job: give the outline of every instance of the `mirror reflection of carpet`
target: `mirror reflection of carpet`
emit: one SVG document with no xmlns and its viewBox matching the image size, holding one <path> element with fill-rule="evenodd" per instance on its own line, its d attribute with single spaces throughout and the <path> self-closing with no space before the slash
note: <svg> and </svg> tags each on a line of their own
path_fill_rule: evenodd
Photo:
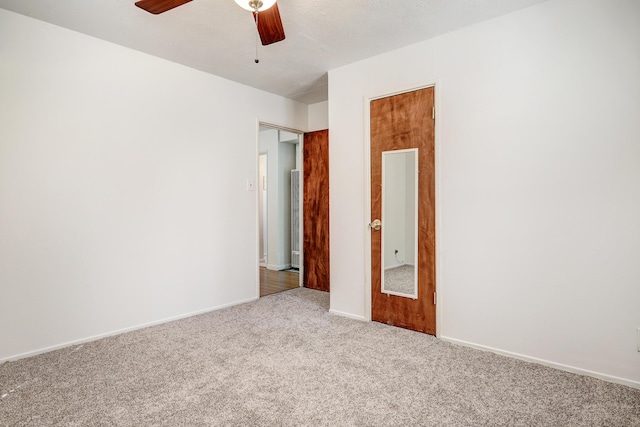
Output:
<svg viewBox="0 0 640 427">
<path fill-rule="evenodd" d="M 415 281 L 414 276 L 414 266 L 410 265 L 403 265 L 398 267 L 387 269 L 384 273 L 384 284 L 385 290 L 395 292 L 407 294 L 414 294 L 414 285 Z"/>
</svg>

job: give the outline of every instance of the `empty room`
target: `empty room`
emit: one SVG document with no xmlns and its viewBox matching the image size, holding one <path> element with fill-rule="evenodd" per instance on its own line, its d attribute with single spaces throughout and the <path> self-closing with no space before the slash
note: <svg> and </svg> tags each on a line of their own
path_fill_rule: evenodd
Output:
<svg viewBox="0 0 640 427">
<path fill-rule="evenodd" d="M 91 425 L 225 425 L 640 426 L 640 2 L 636 0 L 277 0 L 99 0 L 81 3 L 52 0 L 0 0 L 0 426 Z"/>
</svg>

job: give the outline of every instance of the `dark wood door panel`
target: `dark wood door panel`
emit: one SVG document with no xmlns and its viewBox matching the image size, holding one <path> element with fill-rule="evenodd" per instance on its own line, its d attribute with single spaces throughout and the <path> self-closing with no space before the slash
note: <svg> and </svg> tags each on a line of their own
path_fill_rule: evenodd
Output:
<svg viewBox="0 0 640 427">
<path fill-rule="evenodd" d="M 304 172 L 303 189 L 303 285 L 308 288 L 326 291 L 330 291 L 329 275 L 330 271 L 329 266 L 329 156 L 328 129 L 304 134 L 303 150 L 303 168 Z"/>
<path fill-rule="evenodd" d="M 371 220 L 382 217 L 382 152 L 403 149 L 418 148 L 419 175 L 418 182 L 418 295 L 417 299 L 385 294 L 381 292 L 381 231 L 371 231 L 372 269 L 372 319 L 376 321 L 428 333 L 435 334 L 436 315 L 434 298 L 435 286 L 435 176 L 434 141 L 434 120 L 432 114 L 434 103 L 434 88 L 428 88 L 372 101 L 370 107 L 371 121 Z"/>
</svg>

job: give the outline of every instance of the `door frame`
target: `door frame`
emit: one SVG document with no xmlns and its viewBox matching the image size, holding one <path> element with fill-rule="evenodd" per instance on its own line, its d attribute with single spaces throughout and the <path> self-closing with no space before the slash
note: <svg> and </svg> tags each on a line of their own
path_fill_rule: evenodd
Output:
<svg viewBox="0 0 640 427">
<path fill-rule="evenodd" d="M 260 128 L 263 127 L 291 132 L 299 135 L 300 154 L 302 153 L 304 141 L 304 131 L 263 121 L 256 120 L 255 158 L 254 171 L 255 176 L 259 178 L 260 135 Z M 255 191 L 256 215 L 255 221 L 256 233 L 255 251 L 254 258 L 255 262 L 256 284 L 256 292 L 257 298 L 260 298 L 260 267 L 259 263 L 260 249 L 260 224 L 259 191 Z M 300 250 L 299 287 L 303 287 L 304 267 L 304 249 L 301 243 Z M 299 199 L 300 205 L 300 218 L 299 225 L 301 240 L 302 241 L 304 226 L 304 204 L 301 196 Z M 304 162 L 300 161 L 300 187 L 301 195 L 304 182 Z M 253 187 L 259 190 L 260 183 Z"/>
<path fill-rule="evenodd" d="M 434 88 L 434 104 L 436 113 L 434 143 L 434 168 L 435 190 L 435 221 L 436 233 L 435 237 L 436 255 L 436 337 L 440 337 L 442 326 L 442 308 L 446 294 L 444 290 L 442 276 L 442 258 L 441 193 L 440 189 L 441 177 L 441 152 L 440 148 L 442 115 L 440 113 L 441 86 L 440 79 L 422 84 L 400 88 L 386 92 L 363 97 L 364 123 L 364 159 L 365 215 L 362 223 L 365 228 L 365 282 L 364 289 L 365 311 L 365 321 L 372 321 L 372 287 L 371 270 L 372 266 L 371 247 L 371 234 L 368 224 L 372 221 L 371 212 L 371 159 L 370 155 L 371 145 L 370 127 L 371 123 L 370 110 L 370 103 L 375 100 L 432 87 Z"/>
<path fill-rule="evenodd" d="M 269 158 L 268 153 L 262 153 L 258 152 L 258 160 L 259 164 L 258 173 L 258 177 L 255 188 L 258 194 L 258 214 L 259 218 L 258 225 L 258 240 L 262 239 L 262 244 L 259 244 L 258 250 L 259 256 L 259 266 L 263 267 L 267 267 L 268 243 L 268 205 L 263 189 L 264 184 L 263 184 L 260 167 L 260 160 L 264 155 L 265 159 L 265 166 L 268 176 L 268 160 Z M 262 257 L 262 252 L 264 249 L 264 265 L 261 265 Z"/>
</svg>

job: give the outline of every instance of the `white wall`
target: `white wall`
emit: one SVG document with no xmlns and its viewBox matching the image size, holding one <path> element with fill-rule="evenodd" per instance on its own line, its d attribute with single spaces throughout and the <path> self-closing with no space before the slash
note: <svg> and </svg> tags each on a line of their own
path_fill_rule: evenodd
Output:
<svg viewBox="0 0 640 427">
<path fill-rule="evenodd" d="M 277 216 L 280 233 L 281 243 L 280 248 L 281 250 L 279 268 L 284 269 L 291 268 L 291 170 L 296 169 L 296 160 L 295 145 L 291 143 L 284 143 L 280 142 L 278 152 L 279 158 L 277 183 L 279 187 L 279 192 L 278 207 L 279 211 Z"/>
<path fill-rule="evenodd" d="M 384 260 L 383 269 L 401 266 L 407 254 L 407 237 L 406 233 L 407 221 L 406 209 L 407 201 L 407 178 L 405 153 L 396 153 L 383 155 L 383 213 L 382 217 L 383 223 L 383 256 Z M 397 257 L 394 250 L 398 250 Z"/>
<path fill-rule="evenodd" d="M 266 267 L 268 246 L 268 217 L 267 213 L 268 209 L 267 184 L 268 171 L 267 169 L 268 157 L 266 153 L 259 155 L 258 176 L 258 182 L 256 187 L 259 192 L 259 199 L 258 203 L 259 215 L 259 260 L 261 264 L 264 263 Z"/>
<path fill-rule="evenodd" d="M 279 158 L 278 151 L 279 146 L 278 133 L 277 129 L 264 128 L 259 131 L 259 153 L 267 155 L 267 214 L 267 267 L 272 264 L 271 269 L 278 270 L 277 266 L 280 262 L 280 255 L 282 252 L 280 245 L 281 238 L 280 234 L 278 218 L 278 209 L 279 191 L 280 187 L 277 183 Z"/>
<path fill-rule="evenodd" d="M 246 191 L 246 181 L 257 179 L 257 120 L 305 130 L 309 113 L 304 105 L 0 9 L 0 221 L 0 361 L 95 336 L 257 298 L 257 193 Z"/>
<path fill-rule="evenodd" d="M 308 105 L 308 131 L 314 131 L 328 129 L 329 125 L 328 116 L 328 101 Z"/>
<path fill-rule="evenodd" d="M 417 243 L 417 234 L 416 227 L 417 223 L 416 198 L 416 185 L 418 178 L 418 170 L 416 170 L 416 152 L 410 152 L 405 155 L 405 179 L 406 187 L 404 188 L 405 196 L 405 241 L 404 253 L 400 259 L 406 264 L 415 265 L 415 255 Z"/>
<path fill-rule="evenodd" d="M 330 71 L 329 82 L 331 252 L 331 311 L 359 318 L 368 318 L 366 292 L 370 284 L 367 272 L 368 209 L 364 99 L 436 82 L 437 232 L 438 328 L 440 337 L 537 360 L 640 387 L 640 354 L 637 350 L 636 328 L 640 327 L 640 127 L 640 2 L 624 0 L 552 0 L 531 8 L 405 48 Z"/>
</svg>

